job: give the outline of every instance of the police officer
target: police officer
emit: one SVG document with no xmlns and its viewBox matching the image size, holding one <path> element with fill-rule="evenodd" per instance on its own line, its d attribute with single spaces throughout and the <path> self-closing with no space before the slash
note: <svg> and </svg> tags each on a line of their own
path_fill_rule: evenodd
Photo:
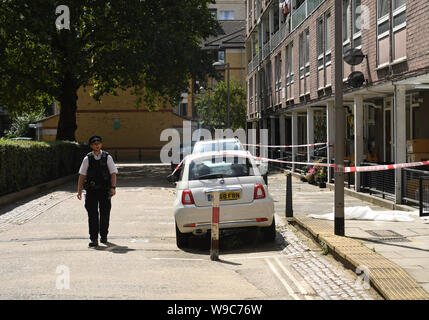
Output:
<svg viewBox="0 0 429 320">
<path fill-rule="evenodd" d="M 98 246 L 98 234 L 100 234 L 100 241 L 107 245 L 107 239 L 111 206 L 111 197 L 116 194 L 116 175 L 118 171 L 111 156 L 106 152 L 102 150 L 102 140 L 100 136 L 92 136 L 89 140 L 89 144 L 92 150 L 83 160 L 79 171 L 78 190 L 77 199 L 82 200 L 82 188 L 86 189 L 85 202 L 85 207 L 88 213 L 88 217 L 90 240 L 89 247 L 94 247 Z"/>
</svg>

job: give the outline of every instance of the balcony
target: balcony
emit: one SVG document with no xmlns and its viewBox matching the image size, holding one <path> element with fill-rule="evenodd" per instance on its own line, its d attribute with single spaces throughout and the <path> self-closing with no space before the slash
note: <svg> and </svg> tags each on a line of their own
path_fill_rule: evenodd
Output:
<svg viewBox="0 0 429 320">
<path fill-rule="evenodd" d="M 316 10 L 325 0 L 306 0 L 299 8 L 292 13 L 292 31 L 294 30 L 306 20 L 308 16 Z"/>
<path fill-rule="evenodd" d="M 285 23 L 282 24 L 277 32 L 271 36 L 269 41 L 261 48 L 262 54 L 256 55 L 248 65 L 247 73 L 249 74 L 255 70 L 261 62 L 267 58 L 289 35 L 291 33 L 296 29 L 326 0 L 306 0 L 298 9 L 292 12 L 291 23 L 291 27 L 289 32 L 289 26 Z"/>
</svg>

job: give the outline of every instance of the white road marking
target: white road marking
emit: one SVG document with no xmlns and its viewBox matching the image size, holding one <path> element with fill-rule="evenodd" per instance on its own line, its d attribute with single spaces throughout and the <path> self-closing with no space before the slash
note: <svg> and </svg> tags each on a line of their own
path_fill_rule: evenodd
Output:
<svg viewBox="0 0 429 320">
<path fill-rule="evenodd" d="M 278 258 L 275 258 L 275 259 L 277 263 L 285 274 L 288 276 L 304 296 L 307 300 L 313 300 L 312 297 L 308 297 L 309 293 L 307 291 L 301 284 L 293 275 L 281 262 Z"/>
<path fill-rule="evenodd" d="M 285 255 L 272 255 L 268 256 L 263 256 L 247 257 L 248 256 L 240 257 L 229 257 L 226 259 L 224 260 L 240 260 L 257 259 L 275 258 L 281 258 L 288 257 Z"/>
<path fill-rule="evenodd" d="M 189 258 L 164 258 L 160 257 L 162 258 L 152 258 L 152 260 L 174 260 L 191 261 L 210 261 L 206 259 Z"/>
<path fill-rule="evenodd" d="M 296 300 L 299 300 L 299 297 L 294 293 L 293 289 L 289 286 L 285 280 L 278 272 L 272 264 L 268 259 L 265 259 L 270 268 L 283 285 L 286 289 L 291 297 Z"/>
</svg>

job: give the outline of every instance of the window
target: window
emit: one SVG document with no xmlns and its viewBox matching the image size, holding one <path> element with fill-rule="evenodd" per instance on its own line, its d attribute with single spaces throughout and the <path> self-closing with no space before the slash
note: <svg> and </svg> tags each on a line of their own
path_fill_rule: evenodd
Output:
<svg viewBox="0 0 429 320">
<path fill-rule="evenodd" d="M 179 105 L 179 115 L 185 117 L 187 116 L 188 107 L 188 103 L 183 103 L 182 101 Z"/>
<path fill-rule="evenodd" d="M 249 102 L 249 109 L 248 113 L 254 113 L 255 111 L 253 107 L 253 77 L 249 80 L 248 84 Z"/>
<path fill-rule="evenodd" d="M 317 24 L 317 56 L 319 57 L 324 54 L 324 49 L 325 41 L 324 36 L 325 32 L 324 27 L 324 18 L 322 17 L 318 19 Z"/>
<path fill-rule="evenodd" d="M 390 0 L 377 0 L 378 2 L 378 13 L 377 15 L 378 19 L 379 19 L 388 15 L 390 10 Z"/>
<path fill-rule="evenodd" d="M 235 18 L 235 12 L 233 11 L 220 11 L 219 18 L 219 20 L 234 20 Z"/>
<path fill-rule="evenodd" d="M 279 53 L 275 58 L 275 90 L 276 94 L 275 97 L 276 99 L 275 104 L 279 104 L 281 101 L 281 91 L 282 85 L 281 66 L 282 61 L 281 57 L 281 53 Z"/>
<path fill-rule="evenodd" d="M 331 15 L 329 11 L 326 11 L 317 21 L 317 77 L 318 89 L 322 89 L 327 86 L 331 85 L 331 49 L 332 41 L 331 37 L 332 33 L 332 26 Z"/>
<path fill-rule="evenodd" d="M 329 11 L 326 15 L 326 53 L 329 52 L 331 52 L 332 46 L 332 21 L 330 12 Z"/>
<path fill-rule="evenodd" d="M 377 64 L 382 67 L 388 65 L 392 62 L 400 61 L 406 57 L 406 0 L 377 0 Z"/>
<path fill-rule="evenodd" d="M 361 30 L 361 0 L 354 0 L 353 7 L 353 33 L 355 34 L 360 32 Z"/>
<path fill-rule="evenodd" d="M 255 174 L 253 167 L 249 159 L 242 157 L 235 156 L 231 157 L 222 157 L 212 156 L 214 157 L 199 158 L 192 161 L 189 166 L 189 180 L 193 180 L 214 179 L 221 177 L 233 177 L 254 176 Z"/>
<path fill-rule="evenodd" d="M 309 30 L 308 28 L 305 32 L 305 75 L 308 76 L 310 72 L 310 39 Z"/>
<path fill-rule="evenodd" d="M 223 50 L 219 50 L 218 53 L 218 61 L 225 62 L 225 51 Z"/>
<path fill-rule="evenodd" d="M 404 5 L 405 5 L 406 1 L 407 0 L 393 0 L 393 9 L 395 10 Z"/>
<path fill-rule="evenodd" d="M 350 0 L 344 0 L 343 3 L 343 42 L 345 42 L 349 41 L 350 37 Z"/>
<path fill-rule="evenodd" d="M 289 100 L 293 98 L 293 86 L 294 80 L 293 51 L 293 42 L 291 42 L 286 48 L 286 99 Z"/>
<path fill-rule="evenodd" d="M 309 89 L 309 81 L 305 78 L 308 78 L 310 73 L 310 67 L 309 52 L 310 41 L 309 30 L 308 27 L 305 31 L 300 34 L 299 39 L 299 48 L 300 52 L 299 56 L 300 76 L 300 95 L 306 94 Z"/>
<path fill-rule="evenodd" d="M 209 11 L 216 20 L 217 18 L 217 9 L 215 8 L 210 8 Z"/>
</svg>

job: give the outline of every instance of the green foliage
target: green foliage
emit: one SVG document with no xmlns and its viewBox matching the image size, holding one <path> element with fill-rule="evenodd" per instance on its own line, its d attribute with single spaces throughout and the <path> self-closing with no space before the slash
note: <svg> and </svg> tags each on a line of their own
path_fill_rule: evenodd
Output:
<svg viewBox="0 0 429 320">
<path fill-rule="evenodd" d="M 0 105 L 11 113 L 19 113 L 44 104 L 53 99 L 60 102 L 61 114 L 57 138 L 74 140 L 77 91 L 80 87 L 90 85 L 92 89 L 91 95 L 99 102 L 104 94 L 117 94 L 117 90 L 131 88 L 136 95 L 136 105 L 144 102 L 149 109 L 155 109 L 161 104 L 165 104 L 166 96 L 174 106 L 180 93 L 186 90 L 189 78 L 200 78 L 213 70 L 211 53 L 200 50 L 201 40 L 216 34 L 218 23 L 209 12 L 208 5 L 215 0 L 159 0 L 155 1 L 131 0 L 100 1 L 96 0 L 70 0 L 66 3 L 55 0 L 2 0 L 0 6 Z M 55 24 L 57 17 L 56 6 L 66 4 L 70 10 L 70 29 L 57 30 Z"/>
<path fill-rule="evenodd" d="M 34 129 L 29 129 L 29 124 L 33 123 L 45 117 L 44 111 L 42 110 L 33 112 L 25 113 L 19 116 L 16 116 L 12 121 L 11 128 L 4 133 L 7 138 L 20 137 L 30 137 L 34 138 Z"/>
<path fill-rule="evenodd" d="M 228 99 L 227 88 L 227 83 L 221 81 L 212 93 L 207 90 L 198 97 L 195 102 L 198 116 L 199 117 L 203 127 L 212 130 L 220 128 L 225 128 L 227 123 L 228 113 L 227 103 Z M 245 105 L 246 94 L 245 90 L 235 81 L 231 79 L 230 88 L 230 105 L 231 127 L 234 130 L 241 128 L 245 128 L 246 120 L 246 103 Z"/>
<path fill-rule="evenodd" d="M 0 195 L 14 192 L 55 179 L 78 172 L 79 167 L 83 158 L 89 151 L 89 147 L 72 142 L 45 142 L 23 141 L 13 141 L 4 139 L 0 139 Z"/>
</svg>

